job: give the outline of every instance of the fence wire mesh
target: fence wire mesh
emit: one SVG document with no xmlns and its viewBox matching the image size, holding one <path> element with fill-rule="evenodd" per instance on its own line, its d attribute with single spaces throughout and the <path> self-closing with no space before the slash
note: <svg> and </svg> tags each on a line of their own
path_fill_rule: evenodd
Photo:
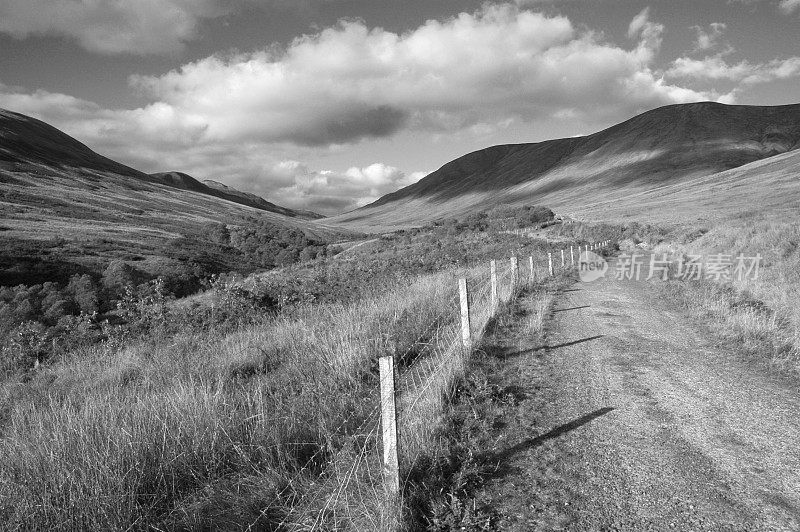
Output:
<svg viewBox="0 0 800 532">
<path fill-rule="evenodd" d="M 547 255 L 540 257 L 520 257 L 516 273 L 508 259 L 496 261 L 496 306 L 492 300 L 492 283 L 489 264 L 455 273 L 444 300 L 448 303 L 424 318 L 430 321 L 415 338 L 406 341 L 403 349 L 394 354 L 396 366 L 395 384 L 399 463 L 401 484 L 410 476 L 430 445 L 452 386 L 463 373 L 470 353 L 463 345 L 457 284 L 458 277 L 466 278 L 469 289 L 470 333 L 472 346 L 479 345 L 488 325 L 503 305 L 508 304 L 524 287 L 550 277 Z M 397 501 L 387 499 L 381 435 L 381 407 L 377 388 L 369 398 L 372 409 L 356 426 L 349 425 L 351 418 L 346 418 L 334 432 L 341 434 L 341 438 L 313 455 L 275 498 L 293 496 L 292 509 L 279 523 L 279 530 L 389 530 L 397 528 L 400 518 Z M 293 485 L 320 456 L 326 457 L 318 477 L 297 496 Z M 554 254 L 554 271 L 562 270 L 560 254 Z M 568 270 L 576 267 L 567 254 L 563 269 Z"/>
</svg>

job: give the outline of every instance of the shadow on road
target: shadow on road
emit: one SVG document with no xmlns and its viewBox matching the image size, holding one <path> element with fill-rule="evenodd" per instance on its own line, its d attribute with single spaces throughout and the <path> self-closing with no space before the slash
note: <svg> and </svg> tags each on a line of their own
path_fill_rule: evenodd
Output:
<svg viewBox="0 0 800 532">
<path fill-rule="evenodd" d="M 567 347 L 578 344 L 597 339 L 601 338 L 606 335 L 597 335 L 578 340 L 563 343 L 551 346 L 550 345 L 546 345 L 535 348 L 533 351 L 544 350 L 551 350 L 559 348 Z"/>
<path fill-rule="evenodd" d="M 604 335 L 597 335 L 595 336 L 589 337 L 582 339 L 563 343 L 555 345 L 544 345 L 531 349 L 514 352 L 506 354 L 495 354 L 496 357 L 504 360 L 528 355 L 539 351 L 550 350 L 566 347 L 597 339 L 604 337 Z"/>
<path fill-rule="evenodd" d="M 584 306 L 579 306 L 568 308 L 559 309 L 555 309 L 552 311 L 553 313 L 562 312 L 587 308 L 590 308 L 590 305 L 582 305 Z"/>
<path fill-rule="evenodd" d="M 614 407 L 605 407 L 584 415 L 565 424 L 561 425 L 542 435 L 524 440 L 517 444 L 502 451 L 496 453 L 492 453 L 485 457 L 486 463 L 496 464 L 496 468 L 493 477 L 496 478 L 503 476 L 513 470 L 506 462 L 516 454 L 541 445 L 548 440 L 554 439 L 562 435 L 589 423 L 594 420 L 609 413 L 614 410 Z"/>
</svg>

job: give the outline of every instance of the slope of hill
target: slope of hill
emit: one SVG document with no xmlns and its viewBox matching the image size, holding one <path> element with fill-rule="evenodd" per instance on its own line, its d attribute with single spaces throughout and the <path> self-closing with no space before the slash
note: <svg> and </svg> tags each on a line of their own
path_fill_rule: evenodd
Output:
<svg viewBox="0 0 800 532">
<path fill-rule="evenodd" d="M 210 228 L 223 224 L 230 226 L 250 226 L 256 221 L 303 232 L 316 241 L 353 235 L 349 232 L 311 221 L 309 213 L 298 213 L 233 189 L 219 190 L 180 173 L 148 175 L 99 155 L 59 130 L 42 122 L 17 113 L 0 110 L 0 244 L 5 253 L 0 259 L 0 284 L 23 282 L 35 277 L 37 281 L 62 279 L 72 273 L 97 270 L 114 259 L 138 262 L 144 270 L 160 270 L 170 260 L 217 262 L 221 268 L 227 259 L 225 251 L 217 250 L 211 258 L 212 246 L 206 244 Z M 42 268 L 41 276 L 28 275 L 33 267 Z"/>
<path fill-rule="evenodd" d="M 795 220 L 800 209 L 800 150 L 795 150 L 750 163 L 739 167 L 705 176 L 688 179 L 617 198 L 585 203 L 572 214 L 583 220 L 632 220 L 673 223 L 680 222 L 712 222 L 728 218 L 741 217 Z"/>
<path fill-rule="evenodd" d="M 247 205 L 287 215 L 292 217 L 296 216 L 313 220 L 325 217 L 312 211 L 288 209 L 274 204 L 257 195 L 241 191 L 234 188 L 213 180 L 204 180 L 202 184 L 206 186 L 209 194 L 221 197 Z"/>
<path fill-rule="evenodd" d="M 590 206 L 602 203 L 613 210 L 615 202 L 668 185 L 682 186 L 697 178 L 715 174 L 800 147 L 800 105 L 767 107 L 734 106 L 706 102 L 661 107 L 600 132 L 587 136 L 534 143 L 496 146 L 468 154 L 447 164 L 418 182 L 388 195 L 365 207 L 333 218 L 334 222 L 354 227 L 372 225 L 387 227 L 417 225 L 432 219 L 463 214 L 502 203 L 546 205 L 559 211 L 578 214 Z"/>
<path fill-rule="evenodd" d="M 280 214 L 290 217 L 298 217 L 310 219 L 319 219 L 324 217 L 310 211 L 297 211 L 276 205 L 255 194 L 240 191 L 234 188 L 212 180 L 202 182 L 187 174 L 180 172 L 173 171 L 150 174 L 150 178 L 159 183 L 176 188 L 198 192 L 255 208 Z"/>
<path fill-rule="evenodd" d="M 13 169 L 23 165 L 36 164 L 59 168 L 67 166 L 88 171 L 111 172 L 117 175 L 210 195 L 259 209 L 274 212 L 292 217 L 299 215 L 310 219 L 322 217 L 314 213 L 305 212 L 300 213 L 274 204 L 256 195 L 242 192 L 215 182 L 216 186 L 202 183 L 189 175 L 179 172 L 168 172 L 147 174 L 97 154 L 88 147 L 52 126 L 36 119 L 0 108 L 0 168 Z"/>
<path fill-rule="evenodd" d="M 145 181 L 151 181 L 149 175 L 99 155 L 80 142 L 46 123 L 18 113 L 0 109 L 0 169 L 11 170 L 28 165 L 39 165 L 59 168 L 66 166 L 100 172 L 111 172 L 118 175 Z"/>
</svg>

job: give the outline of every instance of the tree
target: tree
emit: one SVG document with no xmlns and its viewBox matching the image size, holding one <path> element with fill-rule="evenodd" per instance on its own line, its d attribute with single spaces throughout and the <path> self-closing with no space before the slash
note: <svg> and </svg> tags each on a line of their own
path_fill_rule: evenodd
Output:
<svg viewBox="0 0 800 532">
<path fill-rule="evenodd" d="M 82 312 L 89 314 L 96 312 L 98 309 L 98 299 L 96 286 L 92 278 L 87 274 L 80 275 L 76 274 L 71 277 L 66 290 L 71 296 Z"/>
<path fill-rule="evenodd" d="M 137 269 L 121 260 L 114 260 L 108 266 L 103 273 L 102 278 L 102 282 L 103 286 L 115 292 L 120 293 L 128 286 L 135 286 L 141 282 L 142 275 Z"/>
<path fill-rule="evenodd" d="M 221 223 L 216 223 L 211 225 L 208 233 L 209 239 L 217 243 L 225 245 L 229 244 L 231 239 L 231 235 L 226 225 Z"/>
</svg>

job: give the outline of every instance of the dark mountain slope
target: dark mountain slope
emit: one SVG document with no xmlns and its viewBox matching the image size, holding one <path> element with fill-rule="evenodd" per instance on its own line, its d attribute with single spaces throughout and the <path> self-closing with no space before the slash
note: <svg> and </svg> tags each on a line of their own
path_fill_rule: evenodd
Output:
<svg viewBox="0 0 800 532">
<path fill-rule="evenodd" d="M 362 227 L 372 224 L 391 226 L 416 225 L 436 218 L 462 214 L 500 203 L 530 203 L 547 205 L 563 211 L 579 211 L 581 207 L 601 200 L 610 201 L 665 185 L 720 172 L 795 149 L 800 145 L 800 105 L 767 107 L 733 106 L 706 102 L 667 106 L 650 111 L 592 135 L 534 143 L 496 146 L 468 154 L 449 163 L 416 183 L 381 198 L 372 204 L 332 219 L 337 222 Z"/>
<path fill-rule="evenodd" d="M 301 213 L 274 204 L 256 195 L 242 192 L 229 187 L 209 186 L 184 173 L 170 172 L 147 174 L 97 154 L 85 145 L 54 127 L 42 121 L 17 113 L 0 109 L 0 167 L 11 170 L 32 169 L 35 175 L 48 175 L 43 166 L 59 170 L 69 169 L 86 177 L 92 178 L 91 172 L 101 172 L 112 173 L 116 176 L 130 178 L 127 183 L 123 180 L 117 180 L 117 185 L 138 188 L 138 182 L 156 183 L 183 190 L 187 190 L 216 197 L 258 209 L 293 217 L 299 216 L 310 219 L 322 217 L 314 213 L 305 212 Z"/>
<path fill-rule="evenodd" d="M 18 113 L 0 109 L 0 164 L 7 168 L 11 165 L 26 165 L 35 164 L 61 168 L 70 167 L 103 172 L 109 172 L 147 182 L 152 181 L 147 174 L 97 154 L 89 148 L 75 139 L 44 122 Z"/>
</svg>

